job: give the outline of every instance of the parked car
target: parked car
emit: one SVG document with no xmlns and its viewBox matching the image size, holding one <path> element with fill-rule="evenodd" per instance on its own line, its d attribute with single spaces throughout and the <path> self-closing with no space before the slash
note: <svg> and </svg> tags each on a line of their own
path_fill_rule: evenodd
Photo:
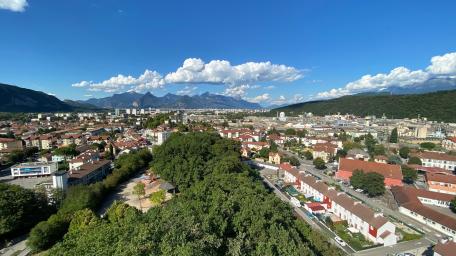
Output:
<svg viewBox="0 0 456 256">
<path fill-rule="evenodd" d="M 335 239 L 338 244 L 342 246 L 346 246 L 346 244 L 340 237 L 336 236 Z"/>
<path fill-rule="evenodd" d="M 362 193 L 363 191 L 363 189 L 356 189 L 355 191 L 359 193 Z"/>
<path fill-rule="evenodd" d="M 295 197 L 291 196 L 290 201 L 291 204 L 296 207 L 301 207 L 301 202 Z"/>
</svg>

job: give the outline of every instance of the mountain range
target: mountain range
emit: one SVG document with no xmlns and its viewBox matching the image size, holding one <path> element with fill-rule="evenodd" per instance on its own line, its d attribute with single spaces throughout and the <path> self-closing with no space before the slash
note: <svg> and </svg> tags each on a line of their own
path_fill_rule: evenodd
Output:
<svg viewBox="0 0 456 256">
<path fill-rule="evenodd" d="M 79 101 L 79 102 L 88 104 L 103 108 L 127 108 L 131 107 L 148 108 L 148 107 L 155 108 L 173 108 L 196 109 L 258 109 L 262 107 L 259 104 L 246 101 L 242 99 L 216 94 L 206 93 L 199 95 L 190 96 L 186 95 L 177 95 L 169 93 L 161 97 L 153 95 L 149 92 L 144 94 L 133 92 L 125 92 L 127 93 L 115 94 L 109 97 L 100 98 L 98 99 L 94 98 L 84 101 Z"/>
<path fill-rule="evenodd" d="M 415 118 L 419 116 L 426 117 L 430 120 L 456 123 L 456 90 L 450 90 L 446 91 L 440 91 L 428 93 L 416 94 L 412 94 L 392 95 L 388 92 L 380 93 L 365 93 L 356 95 L 346 96 L 329 100 L 312 101 L 300 103 L 278 108 L 272 110 L 270 115 L 274 115 L 278 112 L 283 112 L 297 114 L 306 112 L 310 112 L 316 115 L 323 115 L 340 113 L 343 114 L 353 114 L 359 116 L 365 116 L 370 115 L 381 116 L 384 114 L 389 118 Z"/>
<path fill-rule="evenodd" d="M 155 96 L 149 92 L 145 94 L 130 92 L 111 95 L 113 96 L 97 99 L 93 98 L 85 101 L 66 100 L 62 101 L 56 97 L 42 92 L 11 85 L 0 83 L 0 94 L 2 98 L 0 102 L 0 112 L 54 112 L 77 111 L 98 111 L 103 109 L 122 108 L 136 107 L 145 108 L 149 107 L 156 108 L 181 108 L 194 109 L 198 108 L 203 109 L 205 108 L 210 109 L 257 109 L 262 107 L 258 104 L 227 96 L 207 93 L 193 96 L 181 96 L 168 93 L 162 97 Z"/>
</svg>

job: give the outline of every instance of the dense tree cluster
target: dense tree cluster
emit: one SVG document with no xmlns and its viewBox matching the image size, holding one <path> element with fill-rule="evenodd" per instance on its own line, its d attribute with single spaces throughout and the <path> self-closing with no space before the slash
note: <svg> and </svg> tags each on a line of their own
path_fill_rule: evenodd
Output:
<svg viewBox="0 0 456 256">
<path fill-rule="evenodd" d="M 62 204 L 57 213 L 52 215 L 47 221 L 43 221 L 37 224 L 31 231 L 28 240 L 28 245 L 35 251 L 41 251 L 47 249 L 63 237 L 66 232 L 75 212 L 87 208 L 95 210 L 105 195 L 113 190 L 117 185 L 126 180 L 143 168 L 147 167 L 152 158 L 150 152 L 146 150 L 136 152 L 121 156 L 115 162 L 115 168 L 112 173 L 107 176 L 103 181 L 88 185 L 79 185 L 70 187 Z"/>
<path fill-rule="evenodd" d="M 295 218 L 290 207 L 265 189 L 255 172 L 240 161 L 239 144 L 222 138 L 216 135 L 204 133 L 191 133 L 186 135 L 178 134 L 172 136 L 154 152 L 153 169 L 163 177 L 179 186 L 181 193 L 160 207 L 154 207 L 144 214 L 122 203 L 114 204 L 102 220 L 87 210 L 80 211 L 75 214 L 64 240 L 48 251 L 47 255 L 192 255 L 341 255 L 341 252 L 302 221 Z"/>
<path fill-rule="evenodd" d="M 310 112 L 316 115 L 325 116 L 323 115 L 338 113 L 349 113 L 361 116 L 375 115 L 381 117 L 384 113 L 387 117 L 398 118 L 415 118 L 419 116 L 426 117 L 430 120 L 450 122 L 456 122 L 456 89 L 449 91 L 443 91 L 423 94 L 407 95 L 392 95 L 386 94 L 364 95 L 352 95 L 324 101 L 313 101 L 291 105 L 270 111 L 268 115 L 273 116 L 282 111 L 287 113 L 297 115 L 306 112 Z"/>
<path fill-rule="evenodd" d="M 165 121 L 169 120 L 170 114 L 166 113 L 160 113 L 153 117 L 147 119 L 144 126 L 145 126 L 145 128 L 153 129 L 159 126 L 160 125 L 165 123 Z"/>
<path fill-rule="evenodd" d="M 402 169 L 403 180 L 404 182 L 409 184 L 413 184 L 414 182 L 417 178 L 418 177 L 417 172 L 416 170 L 412 168 L 407 166 L 408 165 L 404 165 L 400 168 Z"/>
<path fill-rule="evenodd" d="M 69 157 L 73 157 L 78 155 L 79 153 L 80 152 L 76 149 L 76 145 L 74 144 L 70 144 L 72 145 L 65 146 L 58 148 L 53 151 L 54 155 L 60 155 Z"/>
<path fill-rule="evenodd" d="M 26 232 L 37 223 L 47 218 L 55 211 L 54 206 L 50 205 L 45 195 L 32 190 L 23 188 L 17 185 L 15 185 L 0 183 L 0 241 L 11 238 L 15 236 Z"/>
<path fill-rule="evenodd" d="M 361 189 L 371 197 L 382 195 L 384 194 L 385 190 L 384 176 L 378 173 L 372 172 L 366 173 L 362 170 L 354 170 L 352 175 L 350 178 L 350 184 L 356 189 Z"/>
</svg>

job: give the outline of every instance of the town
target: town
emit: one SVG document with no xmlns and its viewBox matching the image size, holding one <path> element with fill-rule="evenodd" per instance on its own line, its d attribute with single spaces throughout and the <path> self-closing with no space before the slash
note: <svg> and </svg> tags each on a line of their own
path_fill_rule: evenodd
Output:
<svg viewBox="0 0 456 256">
<path fill-rule="evenodd" d="M 283 200 L 291 205 L 299 217 L 327 235 L 348 254 L 361 255 L 385 255 L 400 252 L 421 253 L 427 250 L 444 251 L 455 247 L 456 229 L 456 139 L 456 124 L 429 121 L 424 116 L 413 119 L 390 119 L 386 117 L 343 115 L 314 116 L 310 113 L 288 117 L 283 111 L 272 116 L 263 110 L 236 110 L 134 109 L 116 109 L 112 112 L 78 113 L 46 113 L 23 115 L 12 120 L 1 121 L 0 150 L 2 167 L 1 182 L 41 191 L 54 201 L 71 186 L 93 184 L 106 178 L 114 167 L 114 161 L 122 156 L 143 150 L 153 152 L 155 147 L 161 145 L 174 133 L 205 132 L 214 133 L 239 144 L 243 161 L 258 170 L 265 183 Z M 122 200 L 143 211 L 153 207 L 155 201 L 169 200 L 176 192 L 175 185 L 160 179 L 152 172 L 148 171 L 132 178 Z M 134 196 L 139 187 L 146 190 Z M 150 196 L 153 200 L 140 200 Z"/>
</svg>

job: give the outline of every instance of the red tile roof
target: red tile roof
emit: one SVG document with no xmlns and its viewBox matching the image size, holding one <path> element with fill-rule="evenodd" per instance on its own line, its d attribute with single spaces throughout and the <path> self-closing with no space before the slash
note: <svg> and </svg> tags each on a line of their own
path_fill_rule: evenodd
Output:
<svg viewBox="0 0 456 256">
<path fill-rule="evenodd" d="M 410 155 L 418 157 L 421 159 L 430 159 L 441 160 L 452 161 L 456 161 L 456 156 L 452 155 L 445 154 L 445 153 L 436 152 L 422 151 L 424 152 L 420 152 L 413 154 Z"/>
<path fill-rule="evenodd" d="M 456 176 L 454 175 L 447 174 L 431 173 L 426 173 L 426 177 L 427 181 L 432 181 L 439 182 L 443 183 L 456 184 Z"/>
<path fill-rule="evenodd" d="M 401 180 L 403 178 L 400 165 L 395 165 L 366 161 L 351 159 L 344 158 L 340 158 L 339 165 L 339 170 L 347 171 L 348 172 L 352 172 L 355 170 L 363 170 L 365 173 L 374 172 L 378 173 L 382 175 L 386 178 Z"/>
</svg>

